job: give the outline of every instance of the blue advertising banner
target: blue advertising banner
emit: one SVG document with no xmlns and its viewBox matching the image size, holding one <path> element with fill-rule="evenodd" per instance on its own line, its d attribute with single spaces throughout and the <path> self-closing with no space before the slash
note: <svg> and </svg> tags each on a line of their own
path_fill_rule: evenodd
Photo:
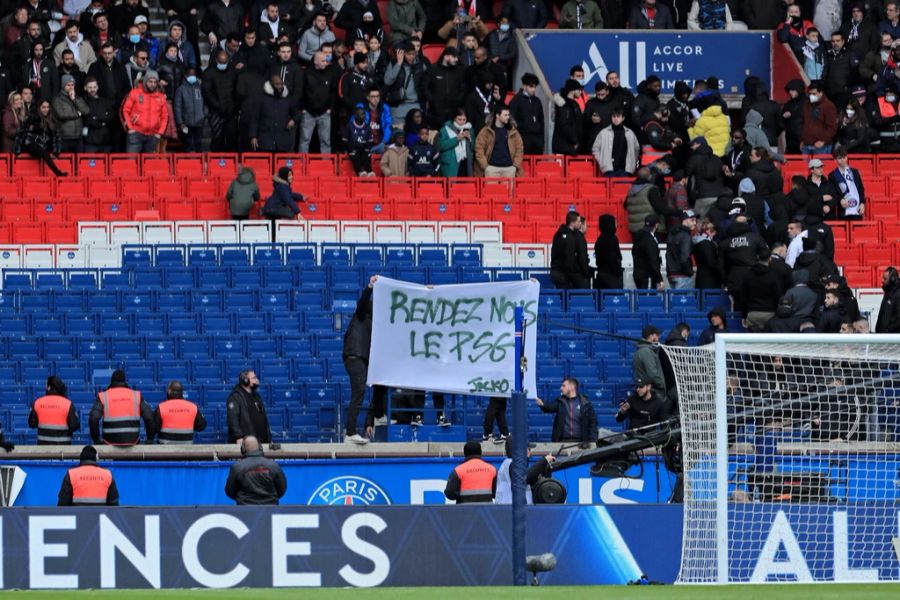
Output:
<svg viewBox="0 0 900 600">
<path fill-rule="evenodd" d="M 707 78 L 712 75 L 719 77 L 722 94 L 743 93 L 743 81 L 749 74 L 755 75 L 769 86 L 771 79 L 771 34 L 767 32 L 680 32 L 614 31 L 572 32 L 553 30 L 529 31 L 526 40 L 551 88 L 555 90 L 561 87 L 569 75 L 569 68 L 580 63 L 585 70 L 585 86 L 592 95 L 594 83 L 604 80 L 608 71 L 619 71 L 622 86 L 634 90 L 639 83 L 651 75 L 656 75 L 662 79 L 662 92 L 672 94 L 676 81 L 687 81 L 692 85 L 694 80 Z"/>
<path fill-rule="evenodd" d="M 511 507 L 466 505 L 451 507 L 326 506 L 312 507 L 213 507 L 37 509 L 10 509 L 0 512 L 0 589 L 141 588 L 177 588 L 496 585 L 511 585 Z M 556 585 L 623 584 L 646 574 L 654 580 L 672 582 L 677 574 L 680 552 L 682 510 L 679 506 L 558 507 L 530 507 L 527 512 L 527 553 L 553 552 L 557 558 L 557 569 L 540 577 L 543 583 Z"/>
<path fill-rule="evenodd" d="M 461 460 L 452 458 L 411 458 L 407 459 L 376 459 L 288 460 L 280 461 L 289 483 L 284 503 L 317 505 L 442 504 L 447 502 L 443 494 L 448 474 Z M 231 462 L 126 462 L 102 463 L 113 470 L 123 505 L 140 506 L 176 505 L 187 506 L 233 503 L 224 494 L 224 485 Z M 656 457 L 648 457 L 642 466 L 632 467 L 623 478 L 591 478 L 587 465 L 563 471 L 555 475 L 568 489 L 568 504 L 666 503 L 671 494 L 676 479 Z M 7 462 L 1 464 L 14 464 L 25 473 L 24 485 L 14 501 L 13 506 L 55 506 L 60 485 L 67 469 L 76 465 L 72 462 L 42 461 Z M 498 466 L 500 460 L 488 459 Z"/>
</svg>

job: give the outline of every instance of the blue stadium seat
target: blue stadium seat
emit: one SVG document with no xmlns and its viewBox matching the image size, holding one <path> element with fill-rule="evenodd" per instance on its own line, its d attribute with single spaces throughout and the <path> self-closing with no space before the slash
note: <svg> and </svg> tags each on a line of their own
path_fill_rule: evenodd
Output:
<svg viewBox="0 0 900 600">
<path fill-rule="evenodd" d="M 417 247 L 418 258 L 417 256 L 417 264 L 420 266 L 435 267 L 442 267 L 449 266 L 449 247 L 445 244 L 419 244 Z"/>
<path fill-rule="evenodd" d="M 93 405 L 97 397 L 97 390 L 89 386 L 73 386 L 69 385 L 68 388 L 69 399 L 77 406 L 89 408 Z M 87 423 L 87 419 L 83 418 L 82 423 L 83 428 Z M 66 381 L 67 385 L 70 382 Z"/>
<path fill-rule="evenodd" d="M 335 318 L 333 314 L 329 312 L 321 312 L 309 311 L 304 314 L 306 329 L 307 333 L 331 333 L 335 332 Z"/>
<path fill-rule="evenodd" d="M 267 413 L 271 433 L 276 440 L 280 440 L 283 439 L 287 431 L 286 407 L 274 407 L 268 410 Z"/>
<path fill-rule="evenodd" d="M 342 356 L 343 346 L 343 336 L 325 335 L 320 335 L 316 337 L 317 356 L 325 358 L 339 358 Z"/>
<path fill-rule="evenodd" d="M 177 266 L 182 266 L 186 265 L 186 248 L 182 245 L 157 245 L 154 250 L 154 264 L 158 266 L 170 267 Z"/>
<path fill-rule="evenodd" d="M 588 395 L 593 403 L 595 410 L 600 409 L 613 407 L 617 408 L 620 401 L 625 399 L 616 397 L 616 389 L 615 385 L 597 383 L 592 382 L 588 384 Z"/>
<path fill-rule="evenodd" d="M 196 280 L 201 288 L 208 289 L 222 290 L 229 287 L 229 270 L 225 268 L 201 267 L 196 267 Z"/>
<path fill-rule="evenodd" d="M 54 314 L 46 314 L 32 320 L 32 334 L 38 336 L 57 335 L 61 335 L 63 331 L 63 316 Z"/>
<path fill-rule="evenodd" d="M 17 303 L 17 295 L 12 292 L 0 290 L 0 313 L 12 313 L 16 312 L 18 306 Z"/>
<path fill-rule="evenodd" d="M 339 244 L 323 243 L 321 247 L 321 258 L 320 263 L 324 266 L 349 266 L 352 264 L 351 259 L 351 248 L 347 245 Z"/>
<path fill-rule="evenodd" d="M 669 313 L 660 313 L 648 315 L 648 321 L 659 329 L 662 333 L 659 341 L 664 341 L 668 332 L 677 324 L 681 321 L 681 313 Z"/>
<path fill-rule="evenodd" d="M 478 244 L 453 244 L 451 250 L 451 264 L 455 266 L 474 267 L 482 267 L 482 245 Z"/>
<path fill-rule="evenodd" d="M 404 266 L 398 266 L 397 271 L 397 278 L 400 280 L 423 285 L 430 283 L 428 270 L 426 267 Z"/>
<path fill-rule="evenodd" d="M 406 244 L 394 244 L 386 246 L 386 254 L 384 264 L 388 266 L 407 267 L 411 267 L 416 265 L 416 261 L 415 246 Z"/>
<path fill-rule="evenodd" d="M 166 332 L 167 324 L 166 315 L 162 314 L 148 313 L 136 313 L 134 316 L 134 332 L 143 335 L 150 335 L 155 336 L 162 335 Z"/>
<path fill-rule="evenodd" d="M 571 360 L 569 371 L 569 376 L 576 378 L 585 391 L 589 388 L 595 386 L 598 382 L 603 380 L 603 361 Z"/>
<path fill-rule="evenodd" d="M 249 247 L 245 245 L 223 245 L 220 254 L 220 264 L 224 267 L 238 267 L 250 265 L 250 254 Z"/>
<path fill-rule="evenodd" d="M 588 337 L 583 335 L 577 336 L 570 335 L 566 336 L 560 336 L 557 341 L 558 356 L 563 359 L 567 358 L 578 359 L 587 359 L 590 355 L 590 349 L 588 343 Z"/>
<path fill-rule="evenodd" d="M 196 313 L 201 312 L 213 312 L 217 313 L 222 311 L 223 301 L 223 290 L 206 289 L 204 290 L 196 290 L 191 292 L 191 310 Z"/>
<path fill-rule="evenodd" d="M 223 335 L 232 335 L 233 331 L 233 319 L 231 313 L 204 313 L 201 315 L 201 330 L 203 334 L 216 336 Z"/>
<path fill-rule="evenodd" d="M 630 385 L 633 381 L 634 377 L 631 361 L 620 359 L 619 360 L 607 359 L 604 362 L 606 380 L 616 383 L 626 383 Z"/>
<path fill-rule="evenodd" d="M 491 269 L 492 273 L 492 280 L 496 282 L 509 281 L 522 281 L 527 280 L 527 274 L 525 269 L 501 268 Z"/>
<path fill-rule="evenodd" d="M 132 286 L 133 290 L 157 290 L 163 288 L 163 277 L 164 271 L 162 268 L 153 267 L 149 268 L 137 268 L 132 271 Z"/>
<path fill-rule="evenodd" d="M 292 289 L 296 284 L 294 276 L 295 271 L 294 268 L 287 266 L 267 266 L 263 271 L 264 284 L 267 289 Z"/>
<path fill-rule="evenodd" d="M 619 313 L 624 312 L 628 313 L 631 312 L 631 292 L 624 290 L 618 290 L 614 291 L 604 290 L 601 293 L 601 303 L 600 307 L 602 312 L 614 312 Z"/>
<path fill-rule="evenodd" d="M 188 248 L 188 265 L 194 267 L 214 267 L 219 265 L 219 249 L 214 246 L 193 246 Z"/>
<path fill-rule="evenodd" d="M 696 311 L 700 310 L 700 300 L 698 290 L 692 289 L 687 290 L 666 290 L 667 304 L 667 309 L 672 312 Z"/>
<path fill-rule="evenodd" d="M 542 288 L 539 297 L 539 315 L 543 312 L 555 313 L 565 311 L 564 294 L 564 290 L 548 289 Z"/>
<path fill-rule="evenodd" d="M 325 289 L 316 290 L 308 289 L 298 289 L 293 292 L 293 300 L 292 305 L 294 310 L 299 311 L 311 310 L 318 311 L 323 309 L 325 301 Z"/>
<path fill-rule="evenodd" d="M 291 407 L 295 407 L 305 403 L 305 396 L 302 384 L 274 384 L 269 387 L 269 398 L 271 403 L 276 406 Z"/>
<path fill-rule="evenodd" d="M 306 382 L 313 380 L 320 380 L 324 379 L 325 372 L 324 367 L 324 361 L 310 357 L 304 357 L 302 358 L 295 358 L 291 359 L 294 375 L 297 381 Z"/>
<path fill-rule="evenodd" d="M 212 344 L 215 357 L 221 359 L 242 359 L 245 355 L 242 339 L 234 339 L 229 336 L 212 337 Z"/>
<path fill-rule="evenodd" d="M 285 357 L 312 356 L 312 338 L 308 335 L 284 335 L 281 339 L 281 355 Z M 295 371 L 295 375 L 300 374 Z"/>
<path fill-rule="evenodd" d="M 136 268 L 141 267 L 148 268 L 152 266 L 152 262 L 153 246 L 149 245 L 124 245 L 122 248 L 122 262 L 123 268 Z"/>
<path fill-rule="evenodd" d="M 142 289 L 138 289 L 136 285 L 134 290 L 122 291 L 121 296 L 122 304 L 121 304 L 123 312 L 140 312 L 142 313 L 154 311 L 153 295 L 153 291 L 162 287 L 158 285 L 149 287 Z"/>
<path fill-rule="evenodd" d="M 279 357 L 279 346 L 277 336 L 247 336 L 245 342 L 248 355 L 263 361 Z"/>
<path fill-rule="evenodd" d="M 468 267 L 464 266 L 460 268 L 460 283 L 485 283 L 490 282 L 491 278 L 489 273 L 485 271 L 482 267 L 474 267 L 476 266 Z"/>
<path fill-rule="evenodd" d="M 567 290 L 567 296 L 566 303 L 569 311 L 582 312 L 597 312 L 597 307 L 598 293 L 594 290 L 573 290 Z"/>
<path fill-rule="evenodd" d="M 7 291 L 18 291 L 33 290 L 33 278 L 31 272 L 16 271 L 6 270 L 3 275 L 3 288 Z"/>
<path fill-rule="evenodd" d="M 342 385 L 335 383 L 331 383 L 319 382 L 317 383 L 310 383 L 306 385 L 306 394 L 308 404 L 313 407 L 328 406 L 334 406 L 341 403 L 342 399 L 341 390 L 342 392 Z"/>
<path fill-rule="evenodd" d="M 198 384 L 219 384 L 224 383 L 223 362 L 219 360 L 192 360 L 191 365 L 192 381 Z"/>
<path fill-rule="evenodd" d="M 268 267 L 280 266 L 284 264 L 284 249 L 282 244 L 257 244 L 253 246 L 253 264 Z"/>
<path fill-rule="evenodd" d="M 609 338 L 598 335 L 593 335 L 591 342 L 592 356 L 596 358 L 618 358 L 621 354 L 621 347 L 622 343 L 619 339 Z"/>
<path fill-rule="evenodd" d="M 185 360 L 207 359 L 211 354 L 210 339 L 205 336 L 185 336 L 177 339 L 177 348 L 178 356 Z"/>
<path fill-rule="evenodd" d="M 298 273 L 298 284 L 300 288 L 309 289 L 307 288 L 318 289 L 322 289 L 328 286 L 328 270 L 324 268 L 312 266 L 303 266 Z"/>
<path fill-rule="evenodd" d="M 77 356 L 75 340 L 70 337 L 45 337 L 43 341 L 43 347 L 44 351 L 43 356 L 46 360 L 63 360 L 68 361 L 75 360 Z"/>
<path fill-rule="evenodd" d="M 72 313 L 64 314 L 64 320 L 65 334 L 80 337 L 94 335 L 97 330 L 97 325 L 96 316 L 92 314 L 90 315 Z"/>
<path fill-rule="evenodd" d="M 262 274 L 263 267 L 235 267 L 231 269 L 231 287 L 235 289 L 246 289 L 257 290 L 262 287 L 263 283 Z"/>
<path fill-rule="evenodd" d="M 0 331 L 3 335 L 12 336 L 23 336 L 28 335 L 30 315 L 21 315 L 6 313 L 0 313 Z"/>
<path fill-rule="evenodd" d="M 54 311 L 62 313 L 83 313 L 85 309 L 85 301 L 86 295 L 84 291 L 76 291 L 70 290 L 68 291 L 56 291 L 53 296 Z"/>
<path fill-rule="evenodd" d="M 549 321 L 545 323 L 547 333 L 553 333 L 563 335 L 571 335 L 574 330 L 573 328 L 579 326 L 578 313 L 556 313 L 548 315 Z"/>
<path fill-rule="evenodd" d="M 99 315 L 99 325 L 98 334 L 105 336 L 131 335 L 132 330 L 132 317 L 129 315 L 103 313 Z M 152 315 L 140 315 L 138 316 L 145 318 Z M 143 333 L 145 329 L 139 329 Z"/>
<path fill-rule="evenodd" d="M 701 331 L 710 325 L 706 313 L 700 312 L 686 312 L 681 315 L 683 320 L 691 327 L 692 331 L 700 332 Z"/>
<path fill-rule="evenodd" d="M 147 389 L 154 387 L 158 380 L 156 374 L 155 366 L 153 362 L 130 362 L 127 367 L 126 376 L 129 384 L 134 386 L 142 392 L 146 400 Z M 162 379 L 159 383 L 166 383 Z"/>
<path fill-rule="evenodd" d="M 190 314 L 183 314 L 181 315 L 173 314 L 168 316 L 168 326 L 167 331 L 169 335 L 175 335 L 179 336 L 188 335 L 194 335 L 198 333 L 198 320 L 196 315 Z"/>
<path fill-rule="evenodd" d="M 259 291 L 259 306 L 260 310 L 268 312 L 284 312 L 292 309 L 291 292 L 286 289 L 281 290 L 265 289 Z M 321 304 L 312 308 L 319 310 L 321 308 Z"/>
<path fill-rule="evenodd" d="M 33 361 L 35 357 L 41 356 L 40 347 L 40 339 L 33 337 L 13 337 L 8 340 L 8 355 L 10 359 L 17 359 L 23 361 L 23 368 L 27 362 Z"/>
<path fill-rule="evenodd" d="M 88 310 L 95 312 L 119 312 L 120 297 L 119 293 L 113 290 L 103 290 L 101 291 L 89 292 L 86 299 Z"/>
<path fill-rule="evenodd" d="M 610 332 L 610 315 L 597 313 L 583 313 L 580 315 L 581 327 L 586 329 L 603 332 Z"/>
<path fill-rule="evenodd" d="M 360 269 L 356 267 L 331 267 L 331 287 L 344 289 L 359 290 L 362 286 L 362 277 Z"/>
<path fill-rule="evenodd" d="M 67 278 L 67 290 L 92 290 L 99 289 L 98 273 L 95 271 L 69 271 Z"/>
<path fill-rule="evenodd" d="M 101 270 L 100 273 L 101 286 L 103 290 L 110 291 L 130 290 L 132 288 L 130 272 L 126 271 L 112 270 Z"/>
<path fill-rule="evenodd" d="M 176 349 L 175 338 L 171 338 L 167 336 L 154 335 L 145 337 L 144 342 L 144 357 L 148 360 L 170 359 L 176 355 Z"/>
<path fill-rule="evenodd" d="M 260 361 L 260 371 L 259 376 L 261 380 L 271 383 L 286 383 L 292 381 L 291 366 L 291 360 L 268 360 Z"/>
<path fill-rule="evenodd" d="M 42 315 L 51 311 L 52 297 L 52 292 L 48 290 L 42 291 L 24 291 L 20 292 L 20 310 L 24 313 L 39 313 Z"/>
<path fill-rule="evenodd" d="M 19 376 L 19 361 L 13 361 L 0 361 L 0 376 L 6 385 L 0 387 L 0 404 L 4 404 L 11 401 L 19 401 L 12 396 L 15 396 L 18 398 L 17 391 L 22 392 L 21 388 L 17 388 L 14 384 L 20 381 Z"/>
<path fill-rule="evenodd" d="M 256 314 L 240 312 L 236 314 L 236 330 L 242 335 L 247 335 L 262 334 L 267 332 L 266 316 L 263 314 Z"/>
<path fill-rule="evenodd" d="M 665 312 L 665 296 L 655 290 L 637 290 L 634 292 L 635 304 L 634 312 Z"/>
<path fill-rule="evenodd" d="M 176 380 L 184 382 L 190 381 L 188 363 L 178 360 L 158 360 L 156 368 L 156 376 L 158 382 L 166 382 Z"/>
<path fill-rule="evenodd" d="M 642 330 L 646 323 L 644 316 L 640 314 L 630 313 L 617 313 L 613 322 L 613 333 L 634 337 L 641 337 Z"/>
<path fill-rule="evenodd" d="M 189 294 L 186 290 L 178 291 L 165 290 L 156 294 L 156 307 L 159 312 L 180 313 L 187 311 L 189 306 Z"/>
<path fill-rule="evenodd" d="M 258 286 L 246 289 L 229 289 L 224 291 L 224 305 L 227 311 L 246 313 L 256 312 L 258 307 L 258 300 L 259 296 L 257 291 Z"/>
<path fill-rule="evenodd" d="M 448 266 L 429 266 L 430 276 L 430 283 L 434 285 L 452 285 L 460 282 L 460 278 L 459 269 Z"/>
<path fill-rule="evenodd" d="M 381 245 L 373 245 L 361 244 L 353 247 L 352 250 L 353 251 L 352 262 L 355 266 L 359 266 L 369 268 L 376 268 L 385 264 L 385 247 Z"/>
<path fill-rule="evenodd" d="M 66 290 L 65 274 L 56 272 L 37 272 L 34 287 L 38 290 Z"/>
<path fill-rule="evenodd" d="M 270 315 L 271 330 L 273 334 L 288 335 L 294 335 L 299 334 L 302 329 L 301 324 L 302 320 L 298 314 L 285 312 L 281 313 L 276 311 Z"/>
<path fill-rule="evenodd" d="M 705 290 L 701 290 L 702 310 L 707 312 L 715 308 L 721 308 L 727 312 L 731 310 L 732 303 L 728 293 L 720 289 L 707 289 Z"/>
<path fill-rule="evenodd" d="M 223 359 L 225 376 L 227 381 L 232 381 L 237 382 L 238 374 L 246 370 L 252 370 L 259 374 L 259 361 L 251 358 L 239 358 L 235 359 L 231 358 Z"/>
<path fill-rule="evenodd" d="M 100 359 L 105 359 L 109 358 L 110 343 L 106 337 L 97 337 L 78 340 L 77 344 L 78 350 L 78 355 L 81 360 L 85 360 L 94 361 Z"/>
<path fill-rule="evenodd" d="M 135 336 L 120 336 L 110 338 L 109 341 L 111 355 L 119 359 L 132 360 L 140 358 L 144 355 L 143 338 Z"/>
<path fill-rule="evenodd" d="M 318 266 L 316 244 L 314 243 L 298 243 L 294 244 L 285 244 L 285 264 L 290 265 L 298 265 L 304 267 L 314 267 Z"/>
<path fill-rule="evenodd" d="M 33 355 L 30 360 L 21 364 L 21 384 L 28 385 L 41 389 L 46 389 L 46 379 L 55 372 L 55 368 L 52 362 L 42 362 L 34 360 Z"/>
<path fill-rule="evenodd" d="M 196 287 L 196 269 L 189 267 L 172 266 L 166 268 L 164 273 L 165 283 L 165 287 L 172 290 L 190 290 Z"/>
<path fill-rule="evenodd" d="M 85 363 L 72 362 L 64 363 L 57 360 L 55 374 L 65 382 L 68 388 L 73 385 L 82 386 L 87 383 Z"/>
</svg>

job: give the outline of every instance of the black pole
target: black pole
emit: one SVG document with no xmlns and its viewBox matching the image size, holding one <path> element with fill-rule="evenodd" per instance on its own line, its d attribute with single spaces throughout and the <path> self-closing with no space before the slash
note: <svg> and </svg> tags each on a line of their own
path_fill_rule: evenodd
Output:
<svg viewBox="0 0 900 600">
<path fill-rule="evenodd" d="M 526 536 L 526 484 L 528 435 L 527 416 L 527 399 L 523 390 L 524 354 L 524 309 L 520 306 L 515 308 L 515 386 L 511 397 L 512 411 L 513 456 L 510 471 L 512 494 L 512 540 L 513 584 L 519 586 L 527 585 L 526 556 L 525 540 Z"/>
</svg>

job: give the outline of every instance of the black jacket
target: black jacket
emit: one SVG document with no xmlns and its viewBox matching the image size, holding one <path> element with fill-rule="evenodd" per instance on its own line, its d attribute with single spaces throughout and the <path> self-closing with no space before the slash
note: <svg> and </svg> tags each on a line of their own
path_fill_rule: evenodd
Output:
<svg viewBox="0 0 900 600">
<path fill-rule="evenodd" d="M 204 101 L 211 112 L 225 118 L 229 118 L 235 116 L 237 109 L 235 90 L 236 90 L 236 70 L 229 65 L 225 71 L 219 71 L 214 60 L 203 74 L 201 86 Z"/>
<path fill-rule="evenodd" d="M 98 95 L 113 102 L 117 112 L 124 99 L 130 91 L 131 87 L 127 73 L 124 67 L 118 60 L 114 59 L 111 64 L 107 64 L 102 58 L 100 58 L 90 66 L 88 70 L 88 75 L 96 78 L 98 82 Z"/>
<path fill-rule="evenodd" d="M 847 87 L 856 79 L 860 62 L 859 56 L 845 47 L 836 53 L 833 49 L 826 52 L 826 60 L 822 76 L 825 86 L 825 92 L 830 98 L 848 92 Z"/>
<path fill-rule="evenodd" d="M 552 153 L 573 156 L 578 155 L 582 150 L 580 146 L 582 139 L 582 117 L 579 105 L 573 99 L 565 98 L 562 107 L 557 104 L 555 116 L 555 125 L 552 138 Z"/>
<path fill-rule="evenodd" d="M 698 236 L 693 239 L 692 254 L 696 264 L 696 270 L 695 287 L 698 289 L 720 289 L 722 284 L 718 267 L 718 246 L 714 241 L 708 238 Z"/>
<path fill-rule="evenodd" d="M 258 139 L 259 151 L 264 152 L 289 152 L 293 150 L 297 119 L 297 115 L 293 113 L 289 91 L 288 87 L 283 87 L 281 94 L 277 96 L 271 83 L 267 81 L 263 87 L 263 91 L 249 125 L 249 137 Z M 296 125 L 289 129 L 287 124 L 293 120 Z"/>
<path fill-rule="evenodd" d="M 648 117 L 649 117 L 656 111 L 660 104 L 659 95 L 652 92 L 648 87 L 645 80 L 638 85 L 638 95 L 631 104 L 630 126 L 633 130 L 637 131 L 641 130 Z"/>
<path fill-rule="evenodd" d="M 875 333 L 900 333 L 900 283 L 895 283 L 885 290 L 880 307 L 875 329 Z"/>
<path fill-rule="evenodd" d="M 520 91 L 513 98 L 510 102 L 510 106 L 511 116 L 520 134 L 538 134 L 543 135 L 544 131 L 544 117 L 543 108 L 540 100 L 535 96 L 528 96 Z"/>
<path fill-rule="evenodd" d="M 304 71 L 297 62 L 293 59 L 285 63 L 277 59 L 269 65 L 267 73 L 266 80 L 270 81 L 271 75 L 276 74 L 280 75 L 286 88 L 287 88 L 291 102 L 291 110 L 295 111 L 299 110 L 299 105 L 303 96 L 304 76 Z"/>
<path fill-rule="evenodd" d="M 321 70 L 311 67 L 307 68 L 304 73 L 302 104 L 302 109 L 312 115 L 318 116 L 333 108 L 335 103 L 340 75 L 340 68 L 332 64 Z"/>
<path fill-rule="evenodd" d="M 783 290 L 786 291 L 793 286 L 793 270 L 779 255 L 773 254 L 769 263 L 769 267 L 780 279 Z"/>
<path fill-rule="evenodd" d="M 689 277 L 693 275 L 693 266 L 691 261 L 692 239 L 691 232 L 684 225 L 679 225 L 669 231 L 667 242 L 666 258 L 667 274 L 670 278 L 674 275 L 679 275 Z"/>
<path fill-rule="evenodd" d="M 117 113 L 112 101 L 98 96 L 97 98 L 85 97 L 85 101 L 90 109 L 89 113 L 83 117 L 83 123 L 88 131 L 86 136 L 84 136 L 84 143 L 97 146 L 109 146 L 111 143 L 111 133 L 113 125 L 116 121 Z"/>
<path fill-rule="evenodd" d="M 373 291 L 371 287 L 366 287 L 358 300 L 355 312 L 349 323 L 344 335 L 342 354 L 344 358 L 355 357 L 368 361 L 370 351 L 372 327 L 372 297 Z"/>
<path fill-rule="evenodd" d="M 619 239 L 616 234 L 616 221 L 613 215 L 605 214 L 600 217 L 599 224 L 601 232 L 594 244 L 596 268 L 598 274 L 602 273 L 618 278 L 623 275 L 622 262 L 622 256 Z"/>
<path fill-rule="evenodd" d="M 756 190 L 756 194 L 763 199 L 768 199 L 778 193 L 783 191 L 783 178 L 780 171 L 776 167 L 771 159 L 761 159 L 754 163 L 751 163 L 746 172 L 745 176 L 751 179 L 754 184 Z"/>
<path fill-rule="evenodd" d="M 773 147 L 778 146 L 778 138 L 783 128 L 783 123 L 781 113 L 781 107 L 775 102 L 769 98 L 767 89 L 764 84 L 760 83 L 752 87 L 751 93 L 751 99 L 747 105 L 747 111 L 754 110 L 760 114 L 763 118 L 761 127 L 766 135 L 769 145 Z"/>
<path fill-rule="evenodd" d="M 597 435 L 597 423 L 596 414 L 590 400 L 583 395 L 579 395 L 578 417 L 581 433 L 581 443 L 586 444 L 596 441 Z M 564 419 L 566 418 L 563 399 L 560 397 L 553 400 L 545 401 L 540 408 L 545 413 L 555 413 L 551 438 L 551 442 L 558 442 L 562 440 L 564 428 Z"/>
<path fill-rule="evenodd" d="M 452 119 L 455 115 L 454 111 L 463 105 L 464 97 L 464 91 L 465 67 L 458 64 L 452 67 L 437 63 L 429 66 L 423 77 L 422 86 L 427 104 L 427 111 L 429 115 L 437 119 L 442 123 Z"/>
<path fill-rule="evenodd" d="M 752 267 L 758 263 L 758 254 L 764 249 L 768 248 L 760 235 L 753 232 L 749 223 L 734 222 L 727 230 L 727 237 L 721 241 L 719 248 L 719 265 L 720 275 L 727 284 L 729 290 L 740 291 L 743 279 Z"/>
<path fill-rule="evenodd" d="M 353 108 L 358 104 L 365 102 L 368 87 L 373 81 L 368 71 L 360 71 L 354 68 L 343 73 L 339 79 L 338 94 L 344 107 L 352 114 Z"/>
<path fill-rule="evenodd" d="M 629 409 L 623 412 L 621 408 L 616 413 L 615 418 L 618 423 L 628 419 L 628 429 L 633 429 L 648 426 L 666 420 L 669 416 L 667 408 L 667 402 L 663 399 L 655 392 L 651 390 L 651 397 L 649 401 L 639 398 L 635 392 L 631 393 L 626 400 L 629 405 Z"/>
<path fill-rule="evenodd" d="M 246 453 L 245 457 L 235 463 L 231 466 L 225 486 L 225 492 L 228 497 L 235 500 L 237 505 L 277 505 L 286 492 L 287 486 L 287 481 L 281 468 L 276 462 L 263 456 L 261 449 Z"/>
<path fill-rule="evenodd" d="M 816 329 L 817 333 L 839 333 L 842 322 L 845 316 L 841 306 L 839 305 L 828 308 L 823 306 L 819 308 L 816 320 Z"/>
<path fill-rule="evenodd" d="M 61 487 L 58 493 L 58 506 L 73 506 L 73 490 L 68 472 L 67 472 L 62 482 Z M 119 494 L 114 478 L 107 490 L 106 506 L 119 506 Z M 98 466 L 97 462 L 84 460 L 79 462 L 79 466 Z"/>
<path fill-rule="evenodd" d="M 226 400 L 228 433 L 229 444 L 250 435 L 256 436 L 260 443 L 271 443 L 271 434 L 264 402 L 256 391 L 248 392 L 237 384 Z"/>
<path fill-rule="evenodd" d="M 581 273 L 578 262 L 578 238 L 573 230 L 564 224 L 562 224 L 554 235 L 551 246 L 550 269 L 569 274 L 577 274 Z"/>
<path fill-rule="evenodd" d="M 643 228 L 634 233 L 632 251 L 634 273 L 640 273 L 642 277 L 649 276 L 654 287 L 662 281 L 661 268 L 661 261 L 658 242 L 652 233 L 645 228 Z"/>
<path fill-rule="evenodd" d="M 687 161 L 685 173 L 690 179 L 690 191 L 693 199 L 717 197 L 723 186 L 722 162 L 720 158 L 714 155 L 710 146 L 704 144 L 697 148 Z"/>
<path fill-rule="evenodd" d="M 244 11 L 242 2 L 232 0 L 227 7 L 220 1 L 214 0 L 209 2 L 200 25 L 200 29 L 205 33 L 214 33 L 219 40 L 224 40 L 229 33 L 242 31 L 243 27 Z"/>
<path fill-rule="evenodd" d="M 786 290 L 783 286 L 783 281 L 779 275 L 767 265 L 757 263 L 750 269 L 750 273 L 743 282 L 743 292 L 737 297 L 741 299 L 743 305 L 736 307 L 741 313 L 743 318 L 747 318 L 749 312 L 775 312 L 779 301 Z"/>
</svg>

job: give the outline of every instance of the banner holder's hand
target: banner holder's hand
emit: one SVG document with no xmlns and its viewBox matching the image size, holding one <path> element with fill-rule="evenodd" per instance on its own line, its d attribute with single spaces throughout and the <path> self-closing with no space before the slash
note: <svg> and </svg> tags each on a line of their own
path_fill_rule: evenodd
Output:
<svg viewBox="0 0 900 600">
<path fill-rule="evenodd" d="M 370 288 L 372 288 L 377 280 L 378 280 L 378 275 L 372 275 L 370 278 L 368 286 Z"/>
</svg>

